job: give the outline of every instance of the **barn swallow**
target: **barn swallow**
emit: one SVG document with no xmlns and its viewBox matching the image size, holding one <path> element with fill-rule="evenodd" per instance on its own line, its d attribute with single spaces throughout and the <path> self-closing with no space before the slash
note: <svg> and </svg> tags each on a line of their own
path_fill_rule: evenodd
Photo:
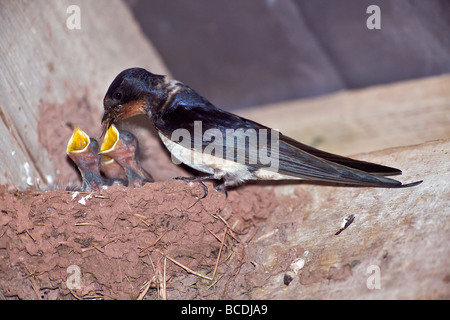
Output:
<svg viewBox="0 0 450 320">
<path fill-rule="evenodd" d="M 356 160 L 319 150 L 301 143 L 268 127 L 220 109 L 184 83 L 175 80 L 167 81 L 165 76 L 153 74 L 141 68 L 129 68 L 118 74 L 109 87 L 104 98 L 104 114 L 102 120 L 104 131 L 117 121 L 141 114 L 146 114 L 155 127 L 162 141 L 175 159 L 208 175 L 191 178 L 195 181 L 212 180 L 222 180 L 223 182 L 215 187 L 217 191 L 225 191 L 229 187 L 236 186 L 248 180 L 312 180 L 357 186 L 396 188 L 415 186 L 423 181 L 406 184 L 383 176 L 401 174 L 401 170 L 377 164 Z M 246 141 L 246 132 L 251 131 L 267 133 L 266 141 L 276 138 L 274 143 L 264 149 L 277 163 L 275 170 L 264 161 L 250 161 L 257 151 L 261 151 L 259 147 L 242 150 L 242 144 L 237 144 L 235 140 Z M 225 138 L 231 131 L 236 139 L 232 141 Z M 216 147 L 214 153 L 210 150 L 213 139 Z M 224 160 L 223 154 L 232 155 Z M 176 138 L 184 133 L 183 139 Z M 262 140 L 258 134 L 258 143 Z M 186 136 L 188 141 L 182 142 Z M 212 131 L 214 138 L 210 139 Z"/>
<path fill-rule="evenodd" d="M 77 166 L 80 172 L 82 179 L 82 183 L 80 191 L 87 192 L 92 192 L 99 191 L 103 185 L 113 185 L 111 184 L 121 181 L 114 179 L 106 179 L 100 175 L 100 156 L 98 155 L 99 149 L 99 144 L 95 139 L 91 138 L 83 131 L 79 127 L 75 125 L 74 131 L 68 143 L 66 151 L 67 154 Z"/>
<path fill-rule="evenodd" d="M 112 124 L 108 129 L 104 137 L 100 150 L 100 155 L 109 157 L 119 164 L 124 169 L 126 177 L 128 181 L 128 185 L 134 187 L 139 187 L 148 182 L 153 182 L 154 180 L 152 176 L 141 166 L 139 158 L 139 144 L 137 139 L 131 132 L 123 130 L 119 130 Z"/>
</svg>

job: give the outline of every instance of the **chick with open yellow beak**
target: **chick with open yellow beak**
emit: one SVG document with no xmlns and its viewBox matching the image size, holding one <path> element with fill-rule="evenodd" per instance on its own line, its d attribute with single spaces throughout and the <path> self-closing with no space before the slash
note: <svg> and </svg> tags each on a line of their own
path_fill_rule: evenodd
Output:
<svg viewBox="0 0 450 320">
<path fill-rule="evenodd" d="M 79 127 L 75 125 L 74 131 L 68 143 L 66 152 L 69 157 L 77 166 L 81 175 L 82 180 L 82 184 L 79 191 L 88 192 L 93 192 L 98 191 L 105 185 L 109 186 L 116 182 L 121 182 L 116 179 L 106 179 L 101 175 L 100 168 L 100 161 L 101 157 L 98 153 L 100 149 L 98 143 L 95 139 L 91 138 L 83 131 Z"/>
<path fill-rule="evenodd" d="M 139 158 L 139 143 L 136 137 L 131 132 L 123 130 L 119 130 L 113 125 L 111 125 L 106 132 L 100 150 L 100 155 L 108 157 L 112 159 L 121 166 L 124 170 L 129 186 L 135 187 L 139 187 L 148 182 L 153 182 L 154 180 L 152 176 L 141 166 Z"/>
</svg>

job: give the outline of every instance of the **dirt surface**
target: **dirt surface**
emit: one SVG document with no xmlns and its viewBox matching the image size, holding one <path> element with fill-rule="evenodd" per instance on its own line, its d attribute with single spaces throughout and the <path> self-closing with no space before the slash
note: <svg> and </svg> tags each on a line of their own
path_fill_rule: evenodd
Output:
<svg viewBox="0 0 450 320">
<path fill-rule="evenodd" d="M 212 190 L 206 199 L 198 200 L 197 196 L 202 194 L 202 189 L 196 184 L 179 181 L 169 181 L 147 184 L 138 190 L 115 185 L 99 193 L 90 194 L 59 190 L 44 192 L 8 192 L 2 187 L 0 199 L 2 209 L 0 239 L 0 285 L 4 296 L 25 299 L 67 299 L 80 298 L 135 299 L 139 297 L 149 299 L 160 299 L 163 292 L 162 285 L 166 285 L 166 299 L 178 299 L 243 297 L 266 276 L 263 270 L 258 270 L 253 251 L 248 248 L 261 222 L 266 220 L 278 204 L 272 190 L 254 186 L 230 193 L 228 199 L 221 193 Z M 66 282 L 72 274 L 67 268 L 72 265 L 79 266 L 81 274 L 81 287 L 70 291 Z"/>
</svg>

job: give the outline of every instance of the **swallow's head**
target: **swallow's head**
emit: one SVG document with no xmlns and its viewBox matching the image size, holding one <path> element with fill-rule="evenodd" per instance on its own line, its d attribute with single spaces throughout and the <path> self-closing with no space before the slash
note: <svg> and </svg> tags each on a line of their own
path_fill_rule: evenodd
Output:
<svg viewBox="0 0 450 320">
<path fill-rule="evenodd" d="M 128 118 L 138 114 L 144 114 L 149 112 L 155 101 L 159 97 L 160 89 L 164 83 L 164 76 L 153 74 L 142 68 L 131 68 L 123 71 L 115 78 L 108 89 L 103 101 L 105 112 L 102 119 L 102 123 L 106 130 L 116 121 Z"/>
</svg>

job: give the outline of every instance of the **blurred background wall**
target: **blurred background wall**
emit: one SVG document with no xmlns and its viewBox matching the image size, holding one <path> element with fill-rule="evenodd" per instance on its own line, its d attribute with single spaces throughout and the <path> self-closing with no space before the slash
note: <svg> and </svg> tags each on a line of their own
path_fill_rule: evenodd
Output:
<svg viewBox="0 0 450 320">
<path fill-rule="evenodd" d="M 226 109 L 235 109 L 293 99 L 315 96 L 337 91 L 441 74 L 450 72 L 450 0 L 347 0 L 343 1 L 329 0 L 197 0 L 193 1 L 175 0 L 126 0 L 142 29 L 159 52 L 174 78 L 190 85 L 214 103 Z M 381 13 L 381 29 L 368 30 L 366 23 L 371 14 L 366 13 L 368 6 L 378 5 Z"/>
</svg>

